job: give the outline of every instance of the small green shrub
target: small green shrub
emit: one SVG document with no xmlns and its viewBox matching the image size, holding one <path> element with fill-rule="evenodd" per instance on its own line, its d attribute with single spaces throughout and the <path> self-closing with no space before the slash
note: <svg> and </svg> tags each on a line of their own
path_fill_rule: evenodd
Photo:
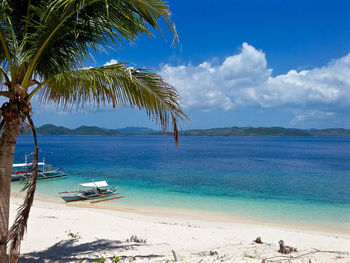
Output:
<svg viewBox="0 0 350 263">
<path fill-rule="evenodd" d="M 75 239 L 77 239 L 81 238 L 81 235 L 80 237 L 79 232 L 77 232 L 75 233 L 70 230 L 64 232 L 66 233 L 68 237 Z"/>
<path fill-rule="evenodd" d="M 94 259 L 94 263 L 104 263 L 105 262 L 105 258 L 103 256 L 99 261 L 95 260 Z"/>
<path fill-rule="evenodd" d="M 112 262 L 114 263 L 118 263 L 122 258 L 123 257 L 118 257 L 114 256 L 112 259 Z"/>
<path fill-rule="evenodd" d="M 148 241 L 145 239 L 140 239 L 135 235 L 133 235 L 128 239 L 125 241 L 130 242 L 141 243 L 145 243 Z"/>
<path fill-rule="evenodd" d="M 243 257 L 245 257 L 253 259 L 256 259 L 259 258 L 255 255 L 250 255 L 246 253 L 244 253 Z"/>
<path fill-rule="evenodd" d="M 114 263 L 118 263 L 122 258 L 123 257 L 119 257 L 115 256 L 112 258 L 112 262 Z M 95 260 L 94 259 L 94 263 L 105 263 L 105 259 L 103 256 L 99 261 Z"/>
</svg>

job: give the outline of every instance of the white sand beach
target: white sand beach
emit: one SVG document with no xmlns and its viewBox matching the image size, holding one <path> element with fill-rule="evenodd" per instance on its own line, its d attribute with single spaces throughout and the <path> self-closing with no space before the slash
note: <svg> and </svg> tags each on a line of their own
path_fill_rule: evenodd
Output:
<svg viewBox="0 0 350 263">
<path fill-rule="evenodd" d="M 175 262 L 173 250 L 179 262 L 193 262 L 197 263 L 214 262 L 265 262 L 295 262 L 350 262 L 350 233 L 315 230 L 268 225 L 263 223 L 239 221 L 213 215 L 199 214 L 195 212 L 180 213 L 142 209 L 121 208 L 117 209 L 95 209 L 102 206 L 86 203 L 83 207 L 76 204 L 68 204 L 55 199 L 47 201 L 37 198 L 34 203 L 28 225 L 28 231 L 22 244 L 20 262 L 94 262 L 102 257 L 106 258 L 106 262 L 112 262 L 113 256 L 122 256 L 121 262 Z M 297 248 L 298 252 L 287 255 L 278 254 L 278 240 L 284 240 L 285 244 Z M 17 194 L 13 194 L 11 200 L 11 220 L 13 220 L 17 207 L 22 203 L 22 199 Z M 146 240 L 145 243 L 128 241 L 132 236 Z M 263 244 L 252 242 L 259 236 L 262 240 Z"/>
</svg>

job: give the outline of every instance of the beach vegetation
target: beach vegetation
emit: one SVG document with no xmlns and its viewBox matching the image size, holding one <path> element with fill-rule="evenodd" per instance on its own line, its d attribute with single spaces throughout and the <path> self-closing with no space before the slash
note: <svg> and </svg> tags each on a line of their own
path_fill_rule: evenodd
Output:
<svg viewBox="0 0 350 263">
<path fill-rule="evenodd" d="M 117 263 L 123 258 L 119 256 L 120 257 L 114 256 L 112 259 L 112 263 Z M 102 256 L 100 260 L 94 260 L 94 263 L 102 263 L 106 262 L 106 259 L 103 257 Z"/>
<path fill-rule="evenodd" d="M 243 258 L 258 259 L 259 259 L 259 256 L 257 255 L 253 255 L 249 254 L 246 252 L 244 252 L 243 257 Z"/>
<path fill-rule="evenodd" d="M 115 256 L 112 258 L 112 262 L 114 263 L 118 263 L 122 258 L 123 257 L 119 257 Z"/>
<path fill-rule="evenodd" d="M 82 108 L 85 110 L 91 107 L 103 107 L 107 104 L 114 108 L 130 106 L 143 111 L 165 131 L 171 127 L 176 143 L 178 142 L 178 122 L 188 118 L 179 106 L 180 96 L 176 89 L 166 83 L 160 76 L 149 69 L 137 68 L 130 64 L 123 62 L 97 67 L 89 67 L 88 62 L 94 54 L 106 50 L 106 46 L 116 47 L 134 41 L 141 34 L 152 35 L 162 31 L 159 21 L 164 21 L 173 36 L 174 42 L 178 39 L 175 27 L 170 18 L 169 6 L 162 1 L 155 0 L 5 0 L 0 2 L 0 79 L 2 83 L 0 94 L 2 104 L 0 114 L 0 263 L 5 261 L 7 246 L 9 249 L 11 263 L 18 261 L 20 244 L 26 229 L 31 206 L 33 202 L 36 184 L 38 149 L 35 127 L 32 118 L 33 113 L 32 104 L 39 103 L 52 103 L 65 110 Z M 20 207 L 13 226 L 9 229 L 9 207 L 11 175 L 15 148 L 18 135 L 30 129 L 34 136 L 33 171 L 25 187 L 27 193 L 23 203 Z"/>
<path fill-rule="evenodd" d="M 77 239 L 81 238 L 81 235 L 80 237 L 79 232 L 77 232 L 75 233 L 70 230 L 64 232 L 66 233 L 68 237 L 75 239 Z"/>
<path fill-rule="evenodd" d="M 103 256 L 99 261 L 95 260 L 94 259 L 94 263 L 104 263 L 105 262 L 105 258 Z"/>
<path fill-rule="evenodd" d="M 145 239 L 138 238 L 137 235 L 131 235 L 131 237 L 126 240 L 127 242 L 142 243 L 147 243 L 147 240 Z"/>
</svg>

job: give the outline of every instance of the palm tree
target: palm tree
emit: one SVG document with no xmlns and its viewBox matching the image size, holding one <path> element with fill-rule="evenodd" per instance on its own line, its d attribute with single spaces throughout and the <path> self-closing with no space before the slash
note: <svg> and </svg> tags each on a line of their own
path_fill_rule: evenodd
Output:
<svg viewBox="0 0 350 263">
<path fill-rule="evenodd" d="M 178 139 L 178 122 L 187 118 L 179 104 L 180 97 L 175 89 L 162 80 L 160 76 L 147 69 L 135 69 L 125 62 L 101 67 L 87 68 L 85 63 L 91 54 L 95 54 L 108 45 L 118 45 L 135 40 L 137 36 L 143 33 L 152 35 L 152 28 L 160 31 L 159 18 L 163 19 L 176 40 L 177 38 L 176 30 L 170 19 L 169 7 L 162 0 L 2 0 L 0 4 L 0 79 L 3 84 L 0 90 L 0 95 L 6 102 L 2 104 L 0 115 L 0 242 L 0 262 L 5 261 L 7 247 L 10 242 L 10 262 L 17 262 L 20 244 L 26 228 L 26 224 L 35 191 L 37 165 L 34 165 L 32 176 L 26 186 L 27 196 L 17 215 L 14 225 L 9 229 L 9 202 L 11 173 L 16 140 L 21 131 L 30 128 L 33 132 L 35 144 L 33 163 L 37 162 L 38 152 L 34 125 L 31 118 L 32 114 L 31 103 L 34 97 L 36 101 L 51 102 L 66 108 L 97 106 L 111 104 L 114 108 L 129 106 L 143 110 L 165 130 L 172 126 L 176 143 Z"/>
</svg>

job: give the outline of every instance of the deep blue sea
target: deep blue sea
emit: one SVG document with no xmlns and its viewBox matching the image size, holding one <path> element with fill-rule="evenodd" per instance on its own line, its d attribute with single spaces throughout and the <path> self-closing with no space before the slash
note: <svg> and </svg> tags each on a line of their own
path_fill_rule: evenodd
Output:
<svg viewBox="0 0 350 263">
<path fill-rule="evenodd" d="M 181 137 L 180 144 L 176 150 L 171 136 L 116 136 L 112 137 L 88 136 L 39 136 L 40 160 L 44 157 L 46 162 L 62 169 L 70 175 L 65 178 L 40 181 L 38 185 L 38 193 L 56 196 L 59 191 L 72 189 L 75 184 L 106 179 L 111 186 L 119 185 L 121 194 L 127 197 L 112 202 L 127 206 L 165 207 L 219 212 L 273 222 L 281 221 L 293 223 L 325 225 L 337 225 L 350 228 L 350 138 L 337 138 L 323 137 L 319 138 L 297 137 Z M 18 140 L 15 155 L 15 162 L 24 162 L 24 155 L 33 151 L 33 138 L 29 136 L 21 136 Z M 18 187 L 18 183 L 13 183 L 14 187 Z"/>
</svg>

